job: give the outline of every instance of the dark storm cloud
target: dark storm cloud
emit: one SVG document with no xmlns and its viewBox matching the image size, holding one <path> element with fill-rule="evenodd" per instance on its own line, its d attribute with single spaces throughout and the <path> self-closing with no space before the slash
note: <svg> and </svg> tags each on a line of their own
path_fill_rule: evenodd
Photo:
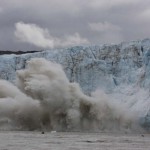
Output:
<svg viewBox="0 0 150 150">
<path fill-rule="evenodd" d="M 150 1 L 148 0 L 92 0 L 33 0 L 35 1 L 27 0 L 0 0 L 0 49 L 25 50 L 42 49 L 60 47 L 65 47 L 73 45 L 89 44 L 114 43 L 125 41 L 140 39 L 144 38 L 149 37 L 150 33 L 149 26 L 150 26 L 150 22 L 149 18 L 150 14 Z"/>
</svg>

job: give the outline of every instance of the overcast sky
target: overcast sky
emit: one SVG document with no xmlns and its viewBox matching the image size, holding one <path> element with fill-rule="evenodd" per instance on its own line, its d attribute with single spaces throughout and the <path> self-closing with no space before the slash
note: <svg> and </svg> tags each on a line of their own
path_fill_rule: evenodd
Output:
<svg viewBox="0 0 150 150">
<path fill-rule="evenodd" d="M 50 49 L 66 47 L 77 45 L 90 45 L 108 43 L 118 43 L 122 41 L 127 41 L 141 39 L 150 37 L 150 0 L 0 0 L 0 50 L 35 50 Z"/>
</svg>

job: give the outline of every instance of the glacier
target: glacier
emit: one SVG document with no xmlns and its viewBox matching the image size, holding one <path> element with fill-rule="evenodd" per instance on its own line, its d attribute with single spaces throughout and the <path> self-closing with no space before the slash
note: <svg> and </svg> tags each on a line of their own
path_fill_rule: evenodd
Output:
<svg viewBox="0 0 150 150">
<path fill-rule="evenodd" d="M 79 83 L 84 93 L 90 96 L 92 92 L 98 89 L 103 90 L 107 95 L 111 101 L 116 102 L 114 101 L 120 102 L 120 106 L 123 102 L 127 106 L 131 113 L 136 112 L 139 117 L 139 123 L 143 127 L 148 130 L 150 129 L 150 39 L 141 40 L 129 42 L 124 42 L 117 45 L 113 44 L 107 45 L 109 44 L 94 46 L 77 46 L 65 49 L 46 50 L 38 52 L 26 54 L 18 55 L 13 54 L 0 56 L 0 78 L 10 81 L 15 84 L 16 75 L 16 71 L 22 69 L 26 67 L 26 62 L 32 58 L 44 58 L 53 62 L 56 62 L 62 65 L 65 72 L 70 81 Z"/>
</svg>

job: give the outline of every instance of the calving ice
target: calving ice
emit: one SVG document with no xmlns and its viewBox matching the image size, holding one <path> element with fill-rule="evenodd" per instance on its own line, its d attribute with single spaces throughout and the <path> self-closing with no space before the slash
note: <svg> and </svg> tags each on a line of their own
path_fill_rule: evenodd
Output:
<svg viewBox="0 0 150 150">
<path fill-rule="evenodd" d="M 90 96 L 85 95 L 81 90 L 78 84 L 74 82 L 69 82 L 62 68 L 59 64 L 48 61 L 42 58 L 34 58 L 29 61 L 28 60 L 26 69 L 17 71 L 17 75 L 16 86 L 9 82 L 4 80 L 0 80 L 0 128 L 2 129 L 7 126 L 12 128 L 10 129 L 30 130 L 43 129 L 61 131 L 78 131 L 82 130 L 99 131 L 101 130 L 106 131 L 124 131 L 135 130 L 140 129 L 137 122 L 138 120 L 137 115 L 132 112 L 132 113 L 124 106 L 113 102 L 109 100 L 107 96 L 102 92 L 100 90 L 95 92 Z"/>
<path fill-rule="evenodd" d="M 149 130 L 150 124 L 150 77 L 150 39 L 146 39 L 140 41 L 126 42 L 116 45 L 84 46 L 78 46 L 66 49 L 45 50 L 40 52 L 18 55 L 0 55 L 0 78 L 8 81 L 1 81 L 1 94 L 3 95 L 1 101 L 1 128 L 7 128 L 36 129 L 45 128 L 51 130 L 63 131 L 66 130 L 107 130 L 133 130 L 133 128 L 137 131 L 141 127 L 145 130 Z M 17 92 L 12 100 L 12 95 L 11 95 L 14 90 Z M 5 107 L 12 108 L 10 109 L 5 109 Z M 27 110 L 22 106 L 26 106 Z M 37 59 L 39 58 L 46 58 L 44 59 Z M 12 111 L 10 114 L 8 110 Z"/>
</svg>

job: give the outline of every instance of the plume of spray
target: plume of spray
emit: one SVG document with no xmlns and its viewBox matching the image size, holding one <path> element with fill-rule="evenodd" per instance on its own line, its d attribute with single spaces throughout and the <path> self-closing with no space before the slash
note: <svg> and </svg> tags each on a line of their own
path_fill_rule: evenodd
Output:
<svg viewBox="0 0 150 150">
<path fill-rule="evenodd" d="M 92 93 L 90 97 L 84 94 L 77 83 L 70 83 L 66 76 L 61 65 L 46 60 L 42 58 L 33 58 L 27 62 L 27 69 L 17 71 L 16 86 L 8 82 L 9 81 L 0 80 L 0 128 L 5 127 L 8 123 L 12 129 L 31 130 L 45 129 L 49 130 L 64 131 L 101 131 L 99 130 L 108 131 L 119 131 L 130 130 L 135 129 L 135 125 L 137 125 L 136 115 L 132 113 L 132 114 L 123 106 L 112 103 L 111 99 L 109 99 L 105 93 L 99 90 Z"/>
</svg>

